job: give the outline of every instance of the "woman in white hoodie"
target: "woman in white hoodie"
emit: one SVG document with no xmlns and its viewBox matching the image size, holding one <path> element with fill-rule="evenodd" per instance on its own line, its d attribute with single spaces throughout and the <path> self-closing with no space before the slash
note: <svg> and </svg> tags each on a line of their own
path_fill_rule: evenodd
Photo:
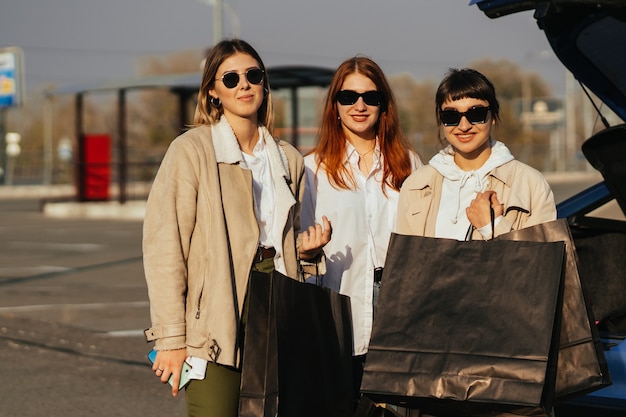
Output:
<svg viewBox="0 0 626 417">
<path fill-rule="evenodd" d="M 440 84 L 436 94 L 436 115 L 441 131 L 444 148 L 431 159 L 428 165 L 418 170 L 406 179 L 400 191 L 396 233 L 463 240 L 472 239 L 487 239 L 511 231 L 556 219 L 556 207 L 552 191 L 542 174 L 535 169 L 516 160 L 505 145 L 492 137 L 492 131 L 499 119 L 499 106 L 493 84 L 482 74 L 474 69 L 450 69 Z"/>
</svg>

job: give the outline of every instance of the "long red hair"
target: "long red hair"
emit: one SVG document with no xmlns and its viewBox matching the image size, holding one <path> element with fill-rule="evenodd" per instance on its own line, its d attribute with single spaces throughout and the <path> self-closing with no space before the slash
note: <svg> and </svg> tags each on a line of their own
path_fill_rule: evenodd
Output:
<svg viewBox="0 0 626 417">
<path fill-rule="evenodd" d="M 317 153 L 317 169 L 323 166 L 331 182 L 337 187 L 343 189 L 353 189 L 357 187 L 352 172 L 343 164 L 346 147 L 346 139 L 343 133 L 341 124 L 338 119 L 339 114 L 335 97 L 340 90 L 346 77 L 351 74 L 356 73 L 362 74 L 374 82 L 377 89 L 384 94 L 384 102 L 381 106 L 379 118 L 375 128 L 384 163 L 382 187 L 384 193 L 386 186 L 398 191 L 404 181 L 410 174 L 412 170 L 411 160 L 409 152 L 412 148 L 399 125 L 399 115 L 391 89 L 381 68 L 370 58 L 357 56 L 344 61 L 337 69 L 328 90 L 316 146 L 311 152 Z"/>
</svg>

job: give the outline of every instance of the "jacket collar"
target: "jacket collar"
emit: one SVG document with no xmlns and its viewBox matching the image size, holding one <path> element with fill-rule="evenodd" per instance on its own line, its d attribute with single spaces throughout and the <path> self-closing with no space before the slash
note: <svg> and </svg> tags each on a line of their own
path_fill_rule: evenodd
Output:
<svg viewBox="0 0 626 417">
<path fill-rule="evenodd" d="M 511 162 L 503 165 L 496 168 L 490 173 L 491 181 L 500 181 L 505 187 L 510 189 L 513 185 L 517 174 L 517 164 L 515 160 Z M 510 193 L 507 203 L 506 211 L 514 207 L 518 208 L 530 213 L 530 210 L 528 194 Z"/>
<path fill-rule="evenodd" d="M 489 174 L 493 178 L 503 183 L 505 186 L 510 187 L 513 183 L 515 176 L 515 170 L 512 164 L 507 163 L 493 169 Z M 430 171 L 428 175 L 422 175 L 416 178 L 416 179 L 410 186 L 411 189 L 423 189 L 427 187 L 432 187 L 435 182 L 435 179 L 440 175 L 431 165 L 427 165 L 422 168 L 426 173 L 426 170 Z"/>
<path fill-rule="evenodd" d="M 415 177 L 415 181 L 411 182 L 408 188 L 416 190 L 420 190 L 424 189 L 428 187 L 433 187 L 437 178 L 440 174 L 430 165 L 425 165 L 424 167 L 420 168 L 424 173 L 428 173 L 428 175 L 420 175 Z"/>
<path fill-rule="evenodd" d="M 243 162 L 243 155 L 234 132 L 225 115 L 222 115 L 218 123 L 211 126 L 212 135 L 217 163 L 239 164 Z M 259 138 L 264 141 L 271 163 L 273 175 L 285 178 L 288 183 L 290 180 L 289 168 L 287 157 L 283 149 L 277 143 L 265 126 L 259 126 Z"/>
<path fill-rule="evenodd" d="M 515 175 L 515 171 L 512 167 L 512 164 L 506 164 L 495 168 L 489 173 L 492 177 L 503 183 L 508 187 L 512 187 L 511 186 L 514 180 Z"/>
<path fill-rule="evenodd" d="M 218 123 L 211 125 L 211 133 L 213 140 L 213 145 L 215 150 L 216 160 L 219 163 L 239 164 L 244 161 L 239 144 L 232 128 L 225 116 L 223 114 Z"/>
</svg>

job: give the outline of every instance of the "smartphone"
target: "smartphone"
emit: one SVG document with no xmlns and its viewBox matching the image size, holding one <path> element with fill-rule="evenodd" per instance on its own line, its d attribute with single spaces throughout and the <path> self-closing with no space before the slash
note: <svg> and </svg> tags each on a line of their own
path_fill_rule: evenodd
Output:
<svg viewBox="0 0 626 417">
<path fill-rule="evenodd" d="M 179 385 L 178 389 L 181 390 L 190 382 L 189 375 L 192 368 L 190 364 L 185 361 L 182 368 L 181 373 Z M 154 363 L 155 358 L 156 360 L 157 351 L 153 349 L 149 352 L 147 356 L 151 363 Z M 173 385 L 173 375 L 171 375 L 168 381 L 170 385 L 174 386 Z"/>
</svg>

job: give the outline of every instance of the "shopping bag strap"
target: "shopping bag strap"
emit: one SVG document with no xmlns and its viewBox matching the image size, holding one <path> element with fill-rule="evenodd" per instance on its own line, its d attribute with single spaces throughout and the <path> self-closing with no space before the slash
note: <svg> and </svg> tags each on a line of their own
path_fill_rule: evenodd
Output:
<svg viewBox="0 0 626 417">
<path fill-rule="evenodd" d="M 491 232 L 491 236 L 488 240 L 492 240 L 495 236 L 495 215 L 493 207 L 490 206 L 490 212 Z M 470 223 L 468 230 L 465 237 L 465 241 L 471 241 L 472 239 L 472 235 L 474 230 L 474 226 Z"/>
</svg>

